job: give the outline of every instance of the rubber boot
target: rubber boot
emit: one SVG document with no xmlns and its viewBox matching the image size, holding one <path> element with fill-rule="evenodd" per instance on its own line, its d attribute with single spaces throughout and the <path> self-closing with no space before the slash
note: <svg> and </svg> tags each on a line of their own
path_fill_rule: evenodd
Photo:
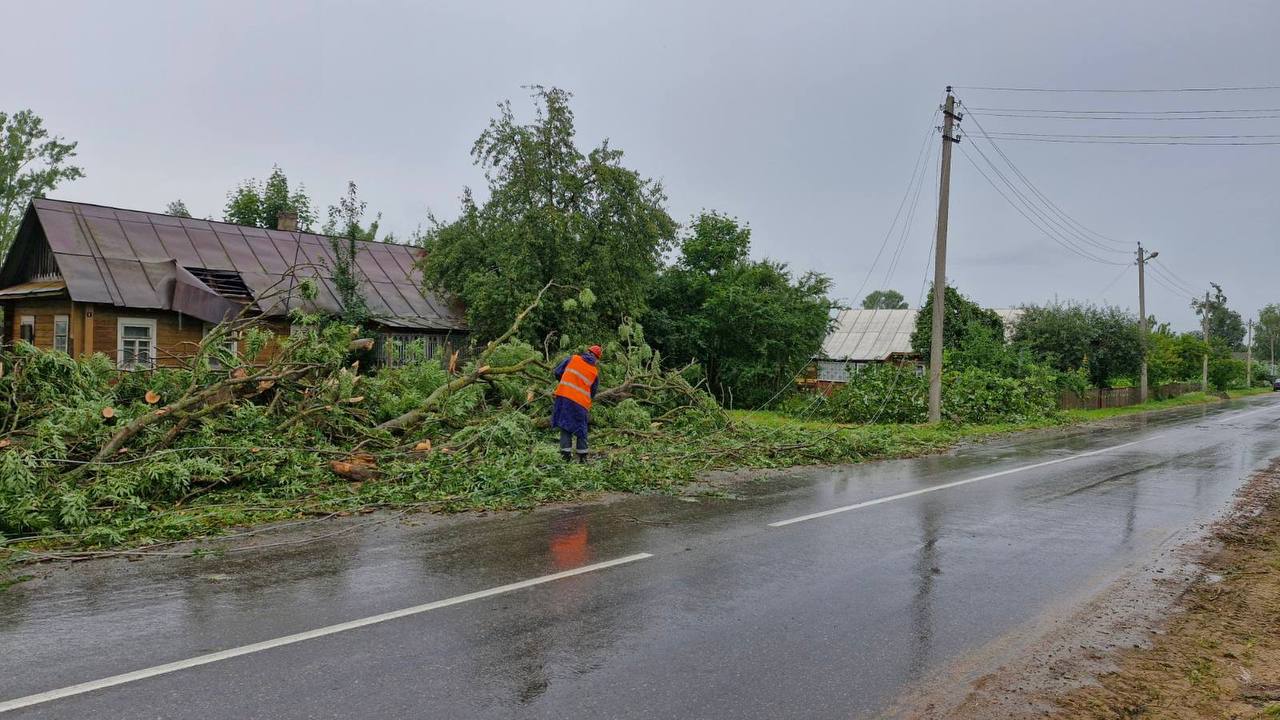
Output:
<svg viewBox="0 0 1280 720">
<path fill-rule="evenodd" d="M 578 452 L 577 455 L 578 462 L 581 464 L 586 464 L 588 460 L 588 454 L 584 452 Z"/>
<path fill-rule="evenodd" d="M 561 455 L 563 460 L 567 463 L 572 462 L 572 455 L 571 451 L 565 450 L 561 450 Z"/>
</svg>

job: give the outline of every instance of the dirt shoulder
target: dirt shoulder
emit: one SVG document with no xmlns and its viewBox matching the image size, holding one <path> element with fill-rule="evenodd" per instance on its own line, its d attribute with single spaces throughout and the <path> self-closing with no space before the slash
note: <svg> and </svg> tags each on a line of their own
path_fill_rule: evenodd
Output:
<svg viewBox="0 0 1280 720">
<path fill-rule="evenodd" d="M 1257 473 L 1241 491 L 1236 507 L 1197 545 L 1162 563 L 1157 577 L 1133 578 L 1112 589 L 1016 661 L 972 680 L 969 694 L 954 705 L 932 698 L 927 705 L 907 711 L 904 716 L 973 719 L 1050 717 L 1062 720 L 1095 720 L 1124 718 L 1199 719 L 1280 718 L 1280 463 L 1278 459 L 1267 470 Z"/>
</svg>

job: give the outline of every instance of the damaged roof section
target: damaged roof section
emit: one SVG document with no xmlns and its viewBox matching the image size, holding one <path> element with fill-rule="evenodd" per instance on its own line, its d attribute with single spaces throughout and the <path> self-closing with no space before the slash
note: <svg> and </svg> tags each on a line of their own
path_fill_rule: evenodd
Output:
<svg viewBox="0 0 1280 720">
<path fill-rule="evenodd" d="M 72 300 L 136 308 L 171 309 L 213 322 L 238 309 L 243 301 L 253 302 L 265 315 L 285 315 L 292 309 L 336 315 L 343 309 L 330 272 L 335 263 L 328 236 L 274 230 L 55 200 L 34 200 L 29 209 L 13 249 L 0 272 L 0 287 L 30 281 L 22 275 L 33 257 L 50 252 Z M 461 307 L 425 289 L 416 265 L 423 251 L 416 247 L 359 240 L 356 261 L 360 290 L 375 321 L 390 327 L 438 330 L 465 330 Z M 315 280 L 317 296 L 308 301 L 297 291 L 298 277 Z"/>
</svg>

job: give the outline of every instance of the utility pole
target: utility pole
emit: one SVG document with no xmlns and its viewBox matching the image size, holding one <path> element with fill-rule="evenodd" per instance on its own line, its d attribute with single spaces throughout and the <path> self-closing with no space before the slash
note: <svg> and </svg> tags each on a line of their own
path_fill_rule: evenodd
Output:
<svg viewBox="0 0 1280 720">
<path fill-rule="evenodd" d="M 945 268 L 952 147 L 960 138 L 953 136 L 954 125 L 961 119 L 955 112 L 955 100 L 951 86 L 947 86 L 947 95 L 943 111 L 941 170 L 937 224 L 937 235 L 935 243 L 935 273 L 932 297 L 933 306 L 929 366 L 929 390 L 928 423 L 937 423 L 941 421 L 942 372 L 946 276 Z"/>
<path fill-rule="evenodd" d="M 1148 336 L 1149 332 L 1147 315 L 1145 311 L 1145 262 L 1158 256 L 1158 252 L 1145 253 L 1140 241 L 1137 246 L 1137 255 L 1139 302 L 1141 346 L 1142 354 L 1140 372 L 1140 403 L 1147 403 L 1149 391 L 1148 384 Z"/>
<path fill-rule="evenodd" d="M 1206 350 L 1202 357 L 1202 377 L 1201 390 L 1204 394 L 1208 392 L 1208 370 L 1209 334 L 1209 314 L 1210 310 L 1209 303 L 1209 294 L 1206 290 L 1203 308 L 1202 326 L 1204 339 Z"/>
<path fill-rule="evenodd" d="M 1252 326 L 1253 322 L 1251 318 L 1248 322 L 1248 338 L 1246 348 L 1247 357 L 1246 360 L 1246 388 L 1252 388 Z"/>
</svg>

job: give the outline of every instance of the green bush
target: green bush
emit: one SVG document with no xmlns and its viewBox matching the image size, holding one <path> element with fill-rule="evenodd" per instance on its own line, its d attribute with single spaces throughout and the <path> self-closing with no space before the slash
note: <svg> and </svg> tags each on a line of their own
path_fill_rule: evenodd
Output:
<svg viewBox="0 0 1280 720">
<path fill-rule="evenodd" d="M 969 368 L 962 371 L 946 374 L 943 391 L 943 413 L 946 418 L 957 422 L 981 424 L 1004 422 L 1016 422 L 1047 417 L 1056 411 L 1056 391 L 1051 373 L 1041 370 L 1021 379 L 1005 377 L 979 368 Z"/>
<path fill-rule="evenodd" d="M 852 423 L 922 423 L 927 417 L 927 378 L 917 375 L 914 368 L 878 364 L 868 366 L 850 376 L 849 381 L 829 397 L 824 410 L 826 417 L 839 422 Z"/>
<path fill-rule="evenodd" d="M 591 424 L 601 427 L 608 427 L 635 430 L 644 430 L 649 428 L 652 419 L 648 411 L 633 398 L 626 398 L 614 406 L 600 405 L 593 409 Z"/>
</svg>

